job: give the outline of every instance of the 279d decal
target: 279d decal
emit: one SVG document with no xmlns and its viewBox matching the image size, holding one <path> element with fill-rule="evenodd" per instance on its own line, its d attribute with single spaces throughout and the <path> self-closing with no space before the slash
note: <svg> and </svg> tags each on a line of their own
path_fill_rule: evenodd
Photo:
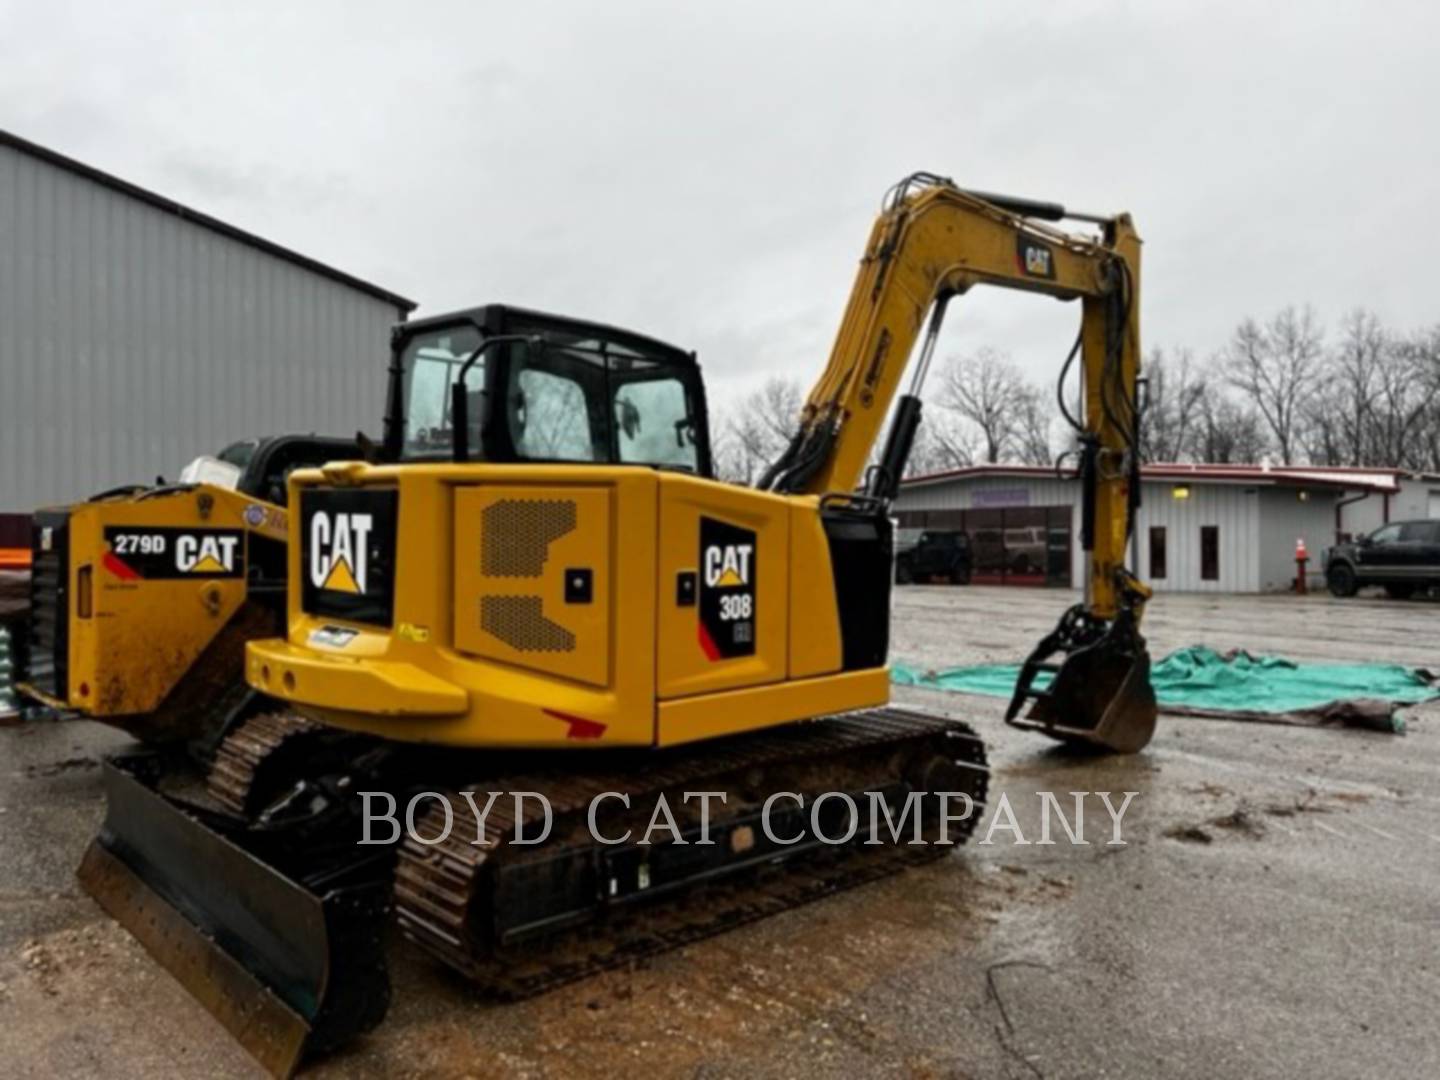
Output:
<svg viewBox="0 0 1440 1080">
<path fill-rule="evenodd" d="M 103 529 L 107 549 L 101 563 L 111 577 L 119 581 L 198 578 L 237 578 L 244 572 L 243 532 L 237 529 L 203 529 L 138 526 L 112 526 Z"/>
</svg>

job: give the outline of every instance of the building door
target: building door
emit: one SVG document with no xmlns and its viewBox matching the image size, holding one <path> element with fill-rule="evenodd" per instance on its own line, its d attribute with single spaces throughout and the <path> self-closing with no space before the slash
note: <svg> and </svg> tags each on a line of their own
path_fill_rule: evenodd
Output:
<svg viewBox="0 0 1440 1080">
<path fill-rule="evenodd" d="M 1046 584 L 1049 566 L 1049 543 L 1047 513 L 1045 507 L 1023 507 L 1003 509 L 1004 568 L 1006 584 L 1039 586 Z"/>
<path fill-rule="evenodd" d="M 1003 584 L 1005 579 L 1006 559 L 1004 536 L 1005 525 L 1003 509 L 984 508 L 965 511 L 965 529 L 970 534 L 973 565 L 972 580 L 978 584 Z"/>
<path fill-rule="evenodd" d="M 1215 525 L 1200 526 L 1201 579 L 1207 581 L 1218 581 L 1220 576 L 1219 555 L 1219 527 Z"/>
<path fill-rule="evenodd" d="M 1167 576 L 1167 535 L 1165 526 L 1152 526 L 1149 530 L 1149 578 L 1153 581 L 1164 581 Z"/>
<path fill-rule="evenodd" d="M 1071 506 L 1052 506 L 1047 509 L 1048 524 L 1047 547 L 1047 585 L 1070 588 L 1072 563 L 1071 554 L 1072 537 L 1071 526 Z"/>
</svg>

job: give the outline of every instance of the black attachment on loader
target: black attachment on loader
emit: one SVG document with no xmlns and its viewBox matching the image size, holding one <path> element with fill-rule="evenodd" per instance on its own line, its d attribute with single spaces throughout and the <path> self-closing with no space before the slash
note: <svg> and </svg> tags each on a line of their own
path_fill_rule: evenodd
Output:
<svg viewBox="0 0 1440 1080">
<path fill-rule="evenodd" d="M 389 980 L 382 948 L 382 934 L 389 906 L 390 852 L 341 865 L 323 862 L 280 870 L 270 852 L 261 853 L 238 822 L 226 823 L 226 816 L 162 794 L 161 787 L 177 760 L 153 751 L 109 758 L 103 768 L 108 807 L 104 827 L 85 855 L 77 876 L 85 890 L 123 926 L 275 1076 L 290 1076 L 306 1056 L 334 1049 L 381 1022 L 389 1004 Z"/>
<path fill-rule="evenodd" d="M 1055 630 L 1043 639 L 1023 664 L 1005 719 L 1013 727 L 1041 732 L 1062 741 L 1094 744 L 1119 753 L 1135 753 L 1146 746 L 1154 734 L 1158 710 L 1150 675 L 1150 659 L 1134 608 L 1124 607 L 1112 621 L 1089 615 L 1083 603 L 1066 610 Z M 1033 682 L 1042 671 L 1054 675 L 1047 688 L 1036 689 Z M 1028 699 L 1034 702 L 1026 716 L 1018 716 Z M 1061 662 L 1051 662 L 1051 656 L 1063 654 Z"/>
</svg>

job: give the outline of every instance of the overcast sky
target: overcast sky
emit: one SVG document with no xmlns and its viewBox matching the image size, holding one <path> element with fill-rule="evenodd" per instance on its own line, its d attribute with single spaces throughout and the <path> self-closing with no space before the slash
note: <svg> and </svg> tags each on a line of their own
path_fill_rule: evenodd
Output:
<svg viewBox="0 0 1440 1080">
<path fill-rule="evenodd" d="M 1440 6 L 1430 3 L 910 2 L 494 3 L 91 4 L 0 0 L 0 126 L 416 299 L 427 314 L 496 299 L 614 322 L 697 349 L 718 397 L 729 398 L 773 372 L 812 378 L 825 360 L 872 217 L 888 184 L 919 168 L 951 175 L 963 186 L 1034 196 L 1093 211 L 1131 210 L 1145 240 L 1142 331 L 1146 342 L 1213 351 L 1241 317 L 1310 301 L 1328 323 L 1360 303 L 1402 328 L 1438 322 L 1436 197 L 1440 195 Z M 1052 379 L 1075 330 L 1074 305 L 979 291 L 951 310 L 945 352 L 989 345 L 1009 350 L 1035 379 Z"/>
</svg>

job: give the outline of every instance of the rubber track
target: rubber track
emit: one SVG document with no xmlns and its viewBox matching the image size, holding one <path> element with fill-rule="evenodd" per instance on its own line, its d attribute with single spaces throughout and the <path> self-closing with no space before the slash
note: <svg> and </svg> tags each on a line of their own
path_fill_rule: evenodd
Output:
<svg viewBox="0 0 1440 1080">
<path fill-rule="evenodd" d="M 321 729 L 320 725 L 294 713 L 275 712 L 258 715 L 243 722 L 221 742 L 207 778 L 207 786 L 210 794 L 228 810 L 243 817 L 248 817 L 250 812 L 250 795 L 257 773 L 266 759 L 292 739 Z"/>
<path fill-rule="evenodd" d="M 819 852 L 786 864 L 774 881 L 743 872 L 726 884 L 708 885 L 699 897 L 644 906 L 623 927 L 607 921 L 599 934 L 594 923 L 562 935 L 545 950 L 521 947 L 495 958 L 477 957 L 471 949 L 470 911 L 486 864 L 504 854 L 504 838 L 514 834 L 513 802 L 498 799 L 487 818 L 484 844 L 474 844 L 475 832 L 458 824 L 475 819 L 459 792 L 447 794 L 458 827 L 440 844 L 423 845 L 408 837 L 401 842 L 395 884 L 396 913 L 404 936 L 501 999 L 519 999 L 698 940 L 944 856 L 950 847 L 897 845 Z M 688 753 L 658 752 L 656 766 L 643 774 L 621 773 L 583 777 L 535 775 L 488 779 L 474 790 L 535 791 L 547 795 L 555 814 L 554 836 L 566 836 L 593 797 L 605 791 L 629 790 L 633 800 L 697 781 L 759 766 L 795 763 L 837 755 L 896 750 L 942 740 L 944 756 L 973 774 L 974 812 L 953 834 L 962 845 L 976 827 L 989 788 L 984 749 L 974 730 L 962 722 L 907 710 L 884 707 L 691 748 Z M 420 836 L 437 836 L 444 830 L 445 813 L 434 803 L 416 826 Z M 646 790 L 633 789 L 638 778 Z"/>
</svg>

